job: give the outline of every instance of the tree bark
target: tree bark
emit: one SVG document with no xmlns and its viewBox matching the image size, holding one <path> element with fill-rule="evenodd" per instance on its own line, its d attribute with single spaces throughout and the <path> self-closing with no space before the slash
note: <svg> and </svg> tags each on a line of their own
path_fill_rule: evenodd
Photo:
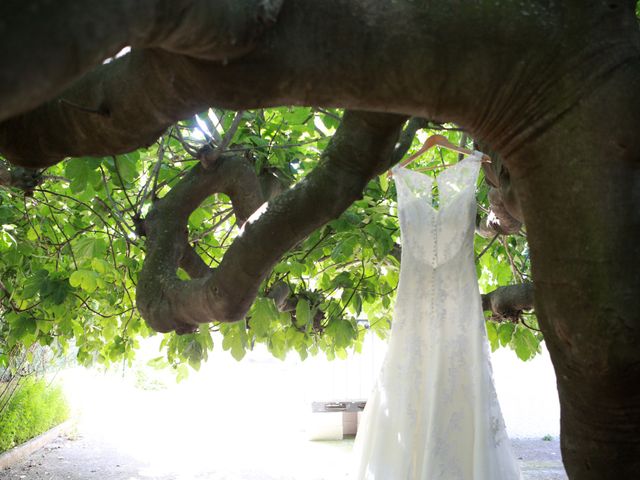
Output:
<svg viewBox="0 0 640 480">
<path fill-rule="evenodd" d="M 50 96 L 131 39 L 126 35 L 108 33 L 106 41 L 87 42 L 87 52 L 57 73 L 54 63 L 65 55 L 60 42 L 46 49 L 47 36 L 37 36 L 28 49 L 51 53 L 3 71 L 5 90 L 7 72 L 17 70 L 28 80 L 18 101 L 2 100 L 2 119 L 47 100 L 51 101 L 0 123 L 0 150 L 11 162 L 29 166 L 47 166 L 69 155 L 100 155 L 124 152 L 150 143 L 171 123 L 212 105 L 238 109 L 288 104 L 347 107 L 457 122 L 503 157 L 528 230 L 534 275 L 536 309 L 557 373 L 562 415 L 562 446 L 565 465 L 571 479 L 636 478 L 640 467 L 640 353 L 637 347 L 640 340 L 640 136 L 640 37 L 632 0 L 550 2 L 546 0 L 479 2 L 380 2 L 361 0 L 285 0 L 274 24 L 258 22 L 260 34 L 234 50 L 231 34 L 189 48 L 189 31 L 206 34 L 201 28 L 214 19 L 204 8 L 223 3 L 198 3 L 204 10 L 189 10 L 171 19 L 130 11 L 122 19 L 141 14 L 142 30 L 152 23 L 162 33 L 146 47 L 91 71 L 53 100 Z M 344 127 L 309 180 L 278 198 L 227 253 L 241 263 L 236 269 L 225 259 L 215 273 L 181 284 L 162 268 L 156 272 L 159 285 L 143 281 L 141 311 L 160 320 L 166 315 L 188 325 L 219 316 L 238 319 L 247 308 L 266 269 L 297 240 L 345 209 L 359 194 L 364 183 L 387 162 L 401 122 L 400 117 L 353 114 L 348 121 L 362 124 L 353 135 Z M 157 303 L 150 293 L 159 287 L 178 303 Z M 75 38 L 76 47 L 90 37 L 85 30 L 60 29 Z M 61 17 L 79 9 L 72 1 L 58 2 Z M 244 23 L 230 12 L 215 19 L 215 26 L 234 19 Z M 35 18 L 37 33 L 50 19 Z M 220 292 L 233 303 L 215 303 Z M 105 9 L 92 3 L 86 10 L 99 13 Z M 114 25 L 113 15 L 107 15 L 106 25 Z M 0 56 L 6 66 L 7 49 Z M 12 25 L 0 33 L 14 32 Z"/>
<path fill-rule="evenodd" d="M 534 307 L 534 291 L 532 282 L 503 286 L 492 291 L 482 295 L 482 307 L 484 311 L 491 311 L 493 316 L 500 318 L 507 318 L 516 320 L 523 310 L 532 310 Z"/>
<path fill-rule="evenodd" d="M 509 165 L 526 220 L 535 287 L 536 310 L 556 372 L 561 406 L 561 432 L 563 459 L 570 478 L 582 480 L 637 478 L 640 466 L 640 258 L 640 139 L 637 133 L 640 128 L 640 60 L 622 66 L 596 91 L 568 113 L 550 129 L 509 159 Z"/>
<path fill-rule="evenodd" d="M 0 4 L 0 91 L 0 121 L 35 107 L 57 95 L 74 81 L 120 51 L 125 46 L 136 48 L 159 48 L 197 58 L 212 60 L 227 60 L 246 53 L 252 49 L 257 39 L 276 19 L 282 0 L 113 0 L 106 2 L 98 0 L 86 0 L 80 3 L 74 0 L 3 0 Z"/>
<path fill-rule="evenodd" d="M 200 165 L 196 167 L 156 204 L 146 220 L 147 255 L 138 280 L 137 306 L 148 324 L 158 331 L 188 332 L 201 323 L 238 321 L 244 317 L 254 300 L 261 283 L 284 253 L 326 222 L 337 217 L 362 194 L 364 187 L 370 178 L 387 168 L 396 142 L 406 118 L 398 115 L 346 112 L 340 125 L 322 156 L 320 164 L 301 182 L 265 205 L 244 224 L 242 234 L 235 239 L 218 267 L 189 281 L 180 281 L 175 272 L 184 255 L 187 244 L 186 224 L 190 213 L 211 194 L 223 190 L 231 197 L 237 217 L 243 219 L 260 205 L 249 192 L 261 191 L 257 181 L 253 189 L 245 183 L 236 183 L 239 176 L 237 169 L 244 169 L 242 161 L 223 157 L 206 170 Z"/>
<path fill-rule="evenodd" d="M 444 4 L 403 1 L 374 4 L 366 0 L 284 1 L 275 25 L 265 31 L 248 54 L 224 61 L 205 61 L 207 47 L 197 42 L 193 52 L 173 48 L 173 43 L 185 44 L 185 37 L 180 35 L 167 45 L 156 39 L 157 48 L 139 50 L 90 72 L 55 99 L 28 113 L 0 123 L 0 150 L 11 162 L 29 166 L 47 166 L 68 156 L 117 154 L 150 144 L 168 125 L 213 105 L 237 110 L 286 104 L 328 106 L 399 113 L 455 122 L 505 156 L 552 123 L 586 93 L 598 85 L 611 70 L 637 53 L 637 45 L 625 34 L 634 13 L 629 9 L 586 8 L 537 0 L 506 2 L 494 7 L 466 0 L 453 9 Z M 182 15 L 179 31 L 186 35 L 191 25 L 199 33 L 212 15 Z M 211 58 L 221 58 L 224 39 L 209 44 Z M 177 22 L 165 19 L 171 27 Z"/>
</svg>

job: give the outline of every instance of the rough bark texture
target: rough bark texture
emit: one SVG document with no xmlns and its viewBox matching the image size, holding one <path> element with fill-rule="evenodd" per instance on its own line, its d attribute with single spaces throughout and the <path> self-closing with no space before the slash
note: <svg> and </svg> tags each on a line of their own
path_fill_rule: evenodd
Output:
<svg viewBox="0 0 640 480">
<path fill-rule="evenodd" d="M 580 479 L 615 478 L 633 479 L 640 470 L 640 353 L 638 349 L 640 334 L 640 142 L 637 132 L 640 122 L 640 62 L 636 60 L 621 67 L 596 91 L 543 135 L 510 160 L 512 179 L 520 198 L 528 231 L 536 293 L 536 309 L 556 371 L 562 411 L 561 422 L 563 456 L 570 477 Z M 603 118 L 608 128 L 603 130 Z"/>
<path fill-rule="evenodd" d="M 118 153 L 148 144 L 173 121 L 213 105 L 235 109 L 288 104 L 321 105 L 412 114 L 426 118 L 455 121 L 505 156 L 549 125 L 600 83 L 604 76 L 637 53 L 637 41 L 621 34 L 623 20 L 638 30 L 629 5 L 612 10 L 604 3 L 590 7 L 550 4 L 545 1 L 505 2 L 499 6 L 467 1 L 454 8 L 418 2 L 371 3 L 363 0 L 285 1 L 274 25 L 266 30 L 249 54 L 224 62 L 204 61 L 166 49 L 140 49 L 89 73 L 60 95 L 66 102 L 54 100 L 25 115 L 8 120 L 0 129 L 0 149 L 11 162 L 44 166 L 69 155 Z M 205 16 L 190 20 L 200 32 Z M 203 46 L 197 43 L 192 54 L 204 57 Z M 212 43 L 211 56 L 220 55 L 219 42 Z M 189 38 L 188 22 L 178 32 Z M 186 44 L 188 39 L 179 36 L 171 42 Z M 70 102 L 86 109 L 72 108 Z"/>
<path fill-rule="evenodd" d="M 482 219 L 476 229 L 476 233 L 486 238 L 496 235 L 506 235 L 519 233 L 523 224 L 523 219 L 519 201 L 512 186 L 509 171 L 502 158 L 487 145 L 479 145 L 479 149 L 491 157 L 491 164 L 483 163 L 482 167 L 485 175 L 485 179 L 490 186 L 488 197 L 490 206 L 489 214 Z"/>
<path fill-rule="evenodd" d="M 499 182 L 506 211 L 514 198 L 528 229 L 534 277 L 536 310 L 556 369 L 562 410 L 562 452 L 570 479 L 636 479 L 640 466 L 640 223 L 640 38 L 632 0 L 550 2 L 546 0 L 436 2 L 343 0 L 264 2 L 199 1 L 29 2 L 9 1 L 0 4 L 0 119 L 0 152 L 14 164 L 45 167 L 67 156 L 116 154 L 149 144 L 172 122 L 212 105 L 237 109 L 287 104 L 345 107 L 456 122 L 501 156 L 509 173 L 509 191 Z M 169 262 L 148 256 L 139 293 L 140 310 L 161 329 L 182 328 L 213 318 L 240 319 L 252 300 L 260 280 L 282 253 L 305 235 L 346 208 L 358 196 L 366 180 L 387 165 L 403 117 L 350 112 L 317 169 L 306 180 L 271 203 L 261 218 L 246 225 L 244 233 L 232 246 L 221 265 L 212 273 L 195 264 L 191 282 L 177 282 L 173 269 L 179 262 L 190 263 L 183 225 L 176 220 L 164 224 L 162 202 L 148 220 L 150 230 L 149 247 L 178 238 Z M 128 43 L 134 46 L 133 53 L 99 67 L 100 62 Z M 201 176 L 215 180 L 215 173 L 203 172 Z M 267 9 L 254 16 L 252 7 Z M 202 196 L 212 190 L 203 184 Z M 159 300 L 151 290 L 164 292 Z"/>
<path fill-rule="evenodd" d="M 493 316 L 505 318 L 517 319 L 520 313 L 525 310 L 532 310 L 534 307 L 534 291 L 532 283 L 525 283 L 500 287 L 493 291 L 486 294 L 482 295 L 482 306 L 484 311 L 491 311 Z"/>
<path fill-rule="evenodd" d="M 74 81 L 120 51 L 125 46 L 136 48 L 160 48 L 170 51 L 208 60 L 227 60 L 248 52 L 264 29 L 271 25 L 276 18 L 283 0 L 113 0 L 109 1 L 89 0 L 80 3 L 73 0 L 52 1 L 48 0 L 4 0 L 0 4 L 0 64 L 4 66 L 0 71 L 0 120 L 37 106 L 60 92 Z M 93 108 L 108 108 L 97 103 Z"/>
<path fill-rule="evenodd" d="M 189 331 L 201 323 L 237 321 L 243 318 L 254 300 L 260 284 L 282 255 L 320 226 L 339 215 L 360 196 L 368 180 L 386 169 L 405 117 L 397 115 L 346 112 L 341 125 L 323 154 L 321 162 L 302 182 L 263 206 L 244 224 L 242 232 L 233 243 L 217 268 L 189 281 L 180 281 L 175 273 L 188 246 L 186 227 L 189 215 L 203 201 L 216 191 L 229 194 L 240 223 L 260 206 L 263 198 L 256 198 L 253 192 L 261 192 L 253 171 L 243 158 L 222 156 L 206 170 L 200 165 L 194 168 L 164 197 L 156 204 L 146 220 L 147 254 L 138 282 L 137 303 L 142 316 L 157 331 Z M 249 183 L 252 179 L 256 184 L 252 189 Z"/>
</svg>

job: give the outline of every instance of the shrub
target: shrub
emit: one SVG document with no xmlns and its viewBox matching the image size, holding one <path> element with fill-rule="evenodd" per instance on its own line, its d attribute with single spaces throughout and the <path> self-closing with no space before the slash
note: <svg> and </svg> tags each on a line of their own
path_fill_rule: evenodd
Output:
<svg viewBox="0 0 640 480">
<path fill-rule="evenodd" d="M 51 386 L 43 379 L 28 378 L 22 382 L 8 404 L 0 414 L 0 452 L 5 451 L 34 437 L 61 423 L 69 417 L 69 408 L 60 386 Z"/>
</svg>

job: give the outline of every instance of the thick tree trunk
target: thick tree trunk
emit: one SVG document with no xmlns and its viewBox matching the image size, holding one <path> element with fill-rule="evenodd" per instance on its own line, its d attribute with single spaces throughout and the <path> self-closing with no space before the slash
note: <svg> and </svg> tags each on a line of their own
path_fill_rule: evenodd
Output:
<svg viewBox="0 0 640 480">
<path fill-rule="evenodd" d="M 535 286 L 536 309 L 556 371 L 561 407 L 562 453 L 567 472 L 572 480 L 637 479 L 640 470 L 640 137 L 640 59 L 621 66 L 597 91 L 587 97 L 550 129 L 510 158 L 512 179 L 519 194 L 528 230 Z"/>
<path fill-rule="evenodd" d="M 0 124 L 0 152 L 13 163 L 34 167 L 54 164 L 66 156 L 105 155 L 129 151 L 152 142 L 170 123 L 213 105 L 233 109 L 255 108 L 278 105 L 313 105 L 398 113 L 457 122 L 503 155 L 511 152 L 537 130 L 548 126 L 617 65 L 636 54 L 637 48 L 619 33 L 610 38 L 582 20 L 582 8 L 534 0 L 493 5 L 462 1 L 455 9 L 443 3 L 401 1 L 373 3 L 366 0 L 301 0 L 284 2 L 274 26 L 266 30 L 249 54 L 225 62 L 201 60 L 208 55 L 219 58 L 222 40 L 213 34 L 209 43 L 199 41 L 189 50 L 190 27 L 200 33 L 208 16 L 185 15 L 178 29 L 159 30 L 148 43 L 160 48 L 141 49 L 90 72 L 55 99 L 26 114 L 15 117 Z M 602 23 L 612 23 L 624 14 L 607 10 L 592 14 Z M 585 48 L 584 38 L 593 39 Z M 557 87 L 570 84 L 572 89 Z"/>
<path fill-rule="evenodd" d="M 363 0 L 285 0 L 273 27 L 244 44 L 251 51 L 243 56 L 231 47 L 235 35 L 206 37 L 207 16 L 193 14 L 233 3 L 214 0 L 184 3 L 206 10 L 185 9 L 184 22 L 169 20 L 169 29 L 157 29 L 139 45 L 148 47 L 87 74 L 55 100 L 0 124 L 0 151 L 12 162 L 33 166 L 51 165 L 68 155 L 111 154 L 131 150 L 151 142 L 170 123 L 213 104 L 237 109 L 286 104 L 309 104 L 394 112 L 457 122 L 504 157 L 527 226 L 531 248 L 537 310 L 557 374 L 562 413 L 563 459 L 572 480 L 637 479 L 640 466 L 640 167 L 640 38 L 632 0 L 550 2 L 546 0 L 490 2 L 374 2 Z M 344 209 L 384 161 L 378 155 L 368 167 L 358 142 L 390 152 L 399 125 L 394 118 L 372 116 L 365 126 L 380 123 L 386 134 L 377 140 L 371 128 L 363 128 L 366 135 L 336 139 L 346 150 L 329 152 L 310 182 L 316 187 L 292 190 L 228 252 L 243 258 L 248 275 L 230 275 L 230 280 L 248 285 L 226 315 L 237 316 L 248 306 L 258 278 L 297 234 L 301 236 Z M 21 62 L 22 73 L 33 80 L 38 100 L 59 89 L 69 77 L 55 70 L 54 55 L 41 65 L 58 77 L 53 87 L 32 72 L 40 65 Z M 133 37 L 108 34 L 105 42 L 91 42 L 73 74 L 87 70 L 89 64 Z M 186 307 L 195 306 L 195 317 L 212 313 L 194 288 L 189 288 L 175 305 L 187 323 L 198 323 Z M 189 285 L 222 297 L 218 306 L 241 291 L 210 276 Z M 10 114 L 32 106 L 23 94 L 21 100 L 6 102 Z M 173 307 L 152 302 L 141 308 L 171 315 Z M 145 13 L 138 27 L 144 31 L 158 19 Z M 152 293 L 155 286 L 150 275 L 144 289 Z M 308 213 L 320 202 L 323 206 L 316 217 Z M 231 62 L 210 61 L 224 57 L 228 47 Z M 73 6 L 74 2 L 61 2 L 60 11 Z M 123 9 L 107 17 L 111 25 Z M 205 39 L 190 48 L 189 38 Z M 274 240 L 254 249 L 265 237 Z M 222 14 L 214 25 L 226 25 Z M 297 202 L 305 208 L 287 210 Z"/>
<path fill-rule="evenodd" d="M 254 47 L 255 41 L 276 19 L 282 0 L 87 0 L 80 2 L 73 0 L 3 0 L 0 4 L 0 121 L 35 107 L 57 95 L 66 87 L 126 46 L 136 48 L 161 48 L 168 51 L 211 60 L 229 59 L 246 53 Z"/>
</svg>

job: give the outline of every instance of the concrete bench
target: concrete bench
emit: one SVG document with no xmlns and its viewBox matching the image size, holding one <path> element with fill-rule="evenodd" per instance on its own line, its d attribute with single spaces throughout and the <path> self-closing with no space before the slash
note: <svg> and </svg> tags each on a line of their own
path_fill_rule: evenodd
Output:
<svg viewBox="0 0 640 480">
<path fill-rule="evenodd" d="M 350 436 L 356 435 L 361 414 L 366 404 L 366 400 L 339 400 L 335 401 L 312 401 L 310 418 L 308 424 L 307 432 L 310 440 L 340 440 Z"/>
</svg>

